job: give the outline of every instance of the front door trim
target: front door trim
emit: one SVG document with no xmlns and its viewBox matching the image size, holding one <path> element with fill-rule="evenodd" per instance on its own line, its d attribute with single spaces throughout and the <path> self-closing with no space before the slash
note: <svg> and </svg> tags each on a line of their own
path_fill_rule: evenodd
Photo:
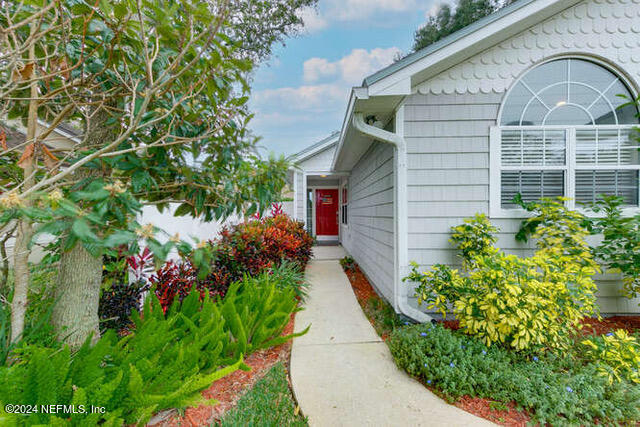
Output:
<svg viewBox="0 0 640 427">
<path fill-rule="evenodd" d="M 335 189 L 339 191 L 339 186 L 325 185 L 327 186 L 307 186 L 307 189 L 312 190 L 312 215 L 311 215 L 313 223 L 313 231 L 316 239 L 320 241 L 330 240 L 331 241 L 335 240 L 339 240 L 340 227 L 338 227 L 338 235 L 334 236 L 317 236 L 316 209 L 316 190 L 321 189 Z M 338 196 L 340 197 L 340 193 Z"/>
</svg>

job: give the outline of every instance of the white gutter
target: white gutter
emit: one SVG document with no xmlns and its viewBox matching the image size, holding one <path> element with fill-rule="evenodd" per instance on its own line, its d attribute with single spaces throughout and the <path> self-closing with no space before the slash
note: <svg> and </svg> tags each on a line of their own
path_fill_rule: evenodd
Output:
<svg viewBox="0 0 640 427">
<path fill-rule="evenodd" d="M 425 323 L 434 320 L 431 316 L 409 305 L 407 292 L 401 292 L 402 278 L 408 274 L 408 244 L 407 240 L 408 230 L 407 162 L 406 144 L 403 136 L 404 132 L 404 106 L 400 106 L 396 113 L 396 133 L 391 132 L 369 125 L 365 121 L 362 113 L 354 113 L 352 123 L 355 129 L 361 133 L 375 140 L 395 146 L 394 155 L 395 182 L 394 189 L 395 200 L 394 207 L 394 216 L 396 220 L 394 226 L 395 241 L 394 250 L 394 308 L 401 313 L 419 322 Z"/>
</svg>

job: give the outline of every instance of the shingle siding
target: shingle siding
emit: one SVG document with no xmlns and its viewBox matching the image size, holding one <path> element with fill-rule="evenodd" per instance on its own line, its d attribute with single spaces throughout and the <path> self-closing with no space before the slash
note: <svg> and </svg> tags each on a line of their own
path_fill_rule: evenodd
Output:
<svg viewBox="0 0 640 427">
<path fill-rule="evenodd" d="M 394 243 L 394 204 L 394 154 L 392 146 L 375 142 L 354 167 L 349 178 L 349 190 L 348 227 L 343 229 L 342 243 L 369 278 L 374 286 L 389 301 L 393 301 Z"/>
<path fill-rule="evenodd" d="M 331 169 L 333 157 L 337 146 L 333 145 L 328 148 L 320 152 L 315 154 L 308 159 L 299 163 L 298 166 L 302 169 L 306 171 L 330 171 Z"/>
<path fill-rule="evenodd" d="M 489 214 L 489 130 L 496 122 L 502 94 L 467 93 L 463 94 L 415 94 L 408 98 L 405 104 L 405 134 L 408 152 L 408 246 L 409 260 L 416 261 L 424 269 L 440 263 L 460 267 L 460 258 L 449 242 L 451 227 L 462 223 L 464 219 L 478 213 Z M 620 281 L 617 276 L 609 275 L 597 275 L 599 304 L 603 313 L 630 313 L 639 311 L 638 300 L 628 300 L 620 296 Z M 508 252 L 523 256 L 531 255 L 532 243 L 523 244 L 515 240 L 515 235 L 520 227 L 521 219 L 493 219 L 492 223 L 500 228 L 497 246 Z"/>
</svg>

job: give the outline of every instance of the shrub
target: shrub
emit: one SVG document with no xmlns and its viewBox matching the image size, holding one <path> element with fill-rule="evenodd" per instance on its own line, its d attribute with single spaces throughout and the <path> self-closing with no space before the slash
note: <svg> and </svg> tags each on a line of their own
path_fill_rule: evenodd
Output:
<svg viewBox="0 0 640 427">
<path fill-rule="evenodd" d="M 498 232 L 498 229 L 492 225 L 486 215 L 482 214 L 476 214 L 474 218 L 466 219 L 463 224 L 452 228 L 452 236 L 450 241 L 461 251 L 464 262 L 471 262 L 476 256 L 493 254 L 496 250 L 493 245 L 498 241 L 494 234 Z"/>
<path fill-rule="evenodd" d="M 280 335 L 291 319 L 291 314 L 299 310 L 294 289 L 290 287 L 279 288 L 273 276 L 268 272 L 264 272 L 254 277 L 247 276 L 231 285 L 224 299 L 220 304 L 220 310 L 225 319 L 225 326 L 233 337 L 233 341 L 237 347 L 237 352 L 244 354 L 281 344 L 294 337 L 305 334 L 310 327 L 299 333 L 285 336 Z"/>
<path fill-rule="evenodd" d="M 606 197 L 592 206 L 593 212 L 603 214 L 603 216 L 593 219 L 594 233 L 601 233 L 603 238 L 600 244 L 593 249 L 597 257 L 610 271 L 622 273 L 625 295 L 630 298 L 634 298 L 640 295 L 640 250 L 640 214 L 631 217 L 623 215 L 622 208 L 622 199 L 618 197 Z"/>
<path fill-rule="evenodd" d="M 640 384 L 640 345 L 634 336 L 630 336 L 624 329 L 619 329 L 614 332 L 610 332 L 604 336 L 587 339 L 581 342 L 586 348 L 585 357 L 594 363 L 598 365 L 598 370 L 600 375 L 608 379 L 610 383 L 624 380 Z"/>
<path fill-rule="evenodd" d="M 222 271 L 228 273 L 230 281 L 238 280 L 245 274 L 254 275 L 267 268 L 278 266 L 283 259 L 298 264 L 303 270 L 310 259 L 313 240 L 304 228 L 304 223 L 293 220 L 283 213 L 275 216 L 252 220 L 240 223 L 232 227 L 222 229 L 219 240 L 212 242 L 215 250 L 213 271 Z"/>
<path fill-rule="evenodd" d="M 109 255 L 104 256 L 102 283 L 98 313 L 101 322 L 100 326 L 102 332 L 107 329 L 123 330 L 131 326 L 130 316 L 133 311 L 139 311 L 144 294 L 151 288 L 146 279 L 149 272 L 153 270 L 153 253 L 146 247 L 140 255 L 126 256 L 123 251 L 110 251 Z"/>
<path fill-rule="evenodd" d="M 531 357 L 508 351 L 498 346 L 486 347 L 481 340 L 446 329 L 439 325 L 428 325 L 424 324 L 399 328 L 392 333 L 388 342 L 396 363 L 410 374 L 442 391 L 448 399 L 453 400 L 464 395 L 478 396 L 506 403 L 516 402 L 518 406 L 530 411 L 535 423 L 558 425 L 616 424 L 640 420 L 640 387 L 624 381 L 610 384 L 607 379 L 597 376 L 597 368 L 593 363 L 582 364 L 569 354 L 538 356 Z"/>
<path fill-rule="evenodd" d="M 197 273 L 192 264 L 188 261 L 180 261 L 176 262 L 171 260 L 166 263 L 153 275 L 149 279 L 154 288 L 154 292 L 161 304 L 165 312 L 176 300 L 176 296 L 178 297 L 177 301 L 181 302 L 185 297 L 191 293 L 193 286 L 197 280 Z M 205 292 L 202 292 L 203 297 Z"/>
<path fill-rule="evenodd" d="M 339 261 L 344 271 L 349 272 L 354 272 L 356 267 L 356 264 L 354 258 L 350 256 L 346 256 L 339 260 Z"/>
<path fill-rule="evenodd" d="M 299 300 L 304 302 L 307 298 L 310 284 L 306 281 L 304 272 L 298 264 L 285 260 L 283 260 L 280 264 L 268 270 L 271 276 L 271 279 L 279 289 L 292 289 Z"/>
<path fill-rule="evenodd" d="M 98 312 L 101 323 L 100 325 L 101 331 L 108 329 L 120 330 L 129 328 L 131 325 L 130 317 L 133 312 L 141 310 L 141 303 L 143 295 L 150 289 L 150 285 L 142 281 L 132 283 L 112 282 L 107 289 L 103 289 L 101 293 Z"/>
<path fill-rule="evenodd" d="M 590 233 L 591 222 L 579 212 L 570 210 L 564 205 L 566 198 L 560 197 L 556 199 L 543 199 L 539 202 L 531 202 L 524 205 L 526 209 L 535 215 L 525 220 L 515 239 L 525 241 L 529 235 L 536 239 L 536 245 L 540 251 L 550 252 L 554 255 L 565 257 L 568 263 L 577 262 L 596 271 L 600 270 L 592 252 L 585 239 Z"/>
<path fill-rule="evenodd" d="M 469 258 L 465 260 L 466 276 L 444 265 L 436 265 L 431 272 L 419 272 L 416 263 L 406 280 L 418 283 L 416 294 L 419 303 L 427 303 L 430 308 L 437 308 L 444 315 L 451 309 L 465 332 L 479 337 L 488 345 L 498 342 L 519 350 L 534 348 L 540 350 L 546 348 L 560 349 L 567 348 L 582 319 L 597 312 L 595 292 L 596 286 L 591 276 L 599 270 L 584 240 L 587 231 L 579 225 L 579 219 L 563 209 L 558 202 L 545 201 L 540 207 L 543 216 L 548 219 L 540 222 L 533 236 L 537 238 L 538 249 L 532 257 L 524 258 L 505 254 L 490 246 L 495 240 L 491 234 L 496 229 L 487 224 L 486 218 L 479 216 L 466 222 L 464 226 L 454 228 L 455 242 Z"/>
<path fill-rule="evenodd" d="M 198 277 L 198 272 L 190 260 L 176 262 L 170 261 L 149 278 L 156 288 L 156 294 L 166 308 L 170 306 L 176 297 L 181 301 L 195 286 L 201 294 L 208 292 L 211 297 L 224 297 L 231 283 L 240 280 L 246 275 L 257 275 L 266 270 L 276 271 L 283 262 L 302 271 L 310 259 L 313 240 L 306 231 L 302 222 L 295 221 L 281 213 L 274 216 L 261 219 L 257 218 L 223 229 L 218 240 L 209 242 L 213 250 L 212 263 L 207 274 L 203 277 Z M 299 282 L 298 291 L 303 292 L 303 282 Z M 289 282 L 287 286 L 294 286 L 294 282 Z"/>
</svg>

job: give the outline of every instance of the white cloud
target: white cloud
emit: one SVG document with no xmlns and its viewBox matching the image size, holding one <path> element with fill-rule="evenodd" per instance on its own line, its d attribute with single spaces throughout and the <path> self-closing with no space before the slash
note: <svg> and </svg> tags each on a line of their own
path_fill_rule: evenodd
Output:
<svg viewBox="0 0 640 427">
<path fill-rule="evenodd" d="M 390 14 L 402 14 L 413 13 L 429 15 L 438 10 L 440 4 L 444 2 L 452 4 L 456 0 L 322 0 L 319 8 L 305 7 L 298 13 L 305 23 L 304 30 L 308 33 L 314 33 L 326 28 L 336 21 L 349 22 L 366 21 L 373 26 L 384 25 Z"/>
<path fill-rule="evenodd" d="M 315 8 L 309 7 L 304 7 L 299 13 L 299 15 L 302 19 L 304 23 L 304 30 L 308 33 L 312 33 L 320 31 L 325 28 L 329 25 L 328 21 L 322 16 L 318 12 Z"/>
<path fill-rule="evenodd" d="M 321 7 L 321 15 L 328 21 L 338 20 L 343 21 L 359 21 L 367 19 L 375 15 L 379 15 L 387 13 L 419 12 L 425 10 L 432 6 L 433 1 L 417 0 L 324 0 Z"/>
<path fill-rule="evenodd" d="M 419 10 L 420 6 L 416 0 L 332 0 L 331 14 L 342 20 L 360 20 L 371 16 L 377 13 L 386 12 L 406 12 L 412 10 Z"/>
<path fill-rule="evenodd" d="M 286 87 L 274 89 L 266 89 L 256 93 L 253 98 L 254 105 L 262 110 L 279 110 L 310 111 L 317 112 L 326 111 L 345 101 L 349 94 L 341 84 L 322 84 L 320 85 L 308 85 L 297 87 Z"/>
<path fill-rule="evenodd" d="M 251 108 L 256 114 L 251 127 L 257 134 L 265 136 L 270 142 L 271 147 L 280 151 L 290 153 L 297 151 L 312 142 L 314 137 L 328 132 L 339 127 L 348 101 L 351 86 L 360 84 L 363 78 L 392 63 L 395 56 L 401 50 L 396 47 L 389 48 L 354 49 L 346 55 L 334 61 L 325 58 L 315 57 L 305 61 L 302 68 L 304 85 L 264 89 L 253 93 L 251 99 Z"/>
<path fill-rule="evenodd" d="M 334 76 L 338 73 L 338 64 L 335 62 L 331 62 L 324 58 L 313 57 L 305 61 L 303 65 L 303 77 L 305 82 L 315 82 L 324 78 Z"/>
<path fill-rule="evenodd" d="M 338 78 L 348 85 L 354 85 L 359 84 L 364 77 L 392 63 L 397 54 L 401 52 L 399 48 L 395 47 L 389 48 L 376 48 L 369 51 L 362 49 L 354 49 L 349 54 L 334 62 L 331 62 L 325 58 L 312 58 L 304 62 L 303 69 L 305 82 L 312 83 L 330 77 Z"/>
</svg>

